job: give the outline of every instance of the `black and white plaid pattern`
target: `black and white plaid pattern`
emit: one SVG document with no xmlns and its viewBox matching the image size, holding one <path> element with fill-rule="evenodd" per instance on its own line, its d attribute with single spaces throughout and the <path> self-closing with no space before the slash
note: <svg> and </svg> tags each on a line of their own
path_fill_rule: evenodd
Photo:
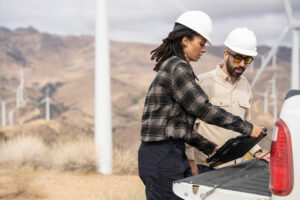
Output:
<svg viewBox="0 0 300 200">
<path fill-rule="evenodd" d="M 142 119 L 142 124 L 141 137 L 142 141 L 161 141 L 171 139 L 182 139 L 193 146 L 205 146 L 210 149 L 213 149 L 215 145 L 193 131 L 195 119 L 198 118 L 210 124 L 212 124 L 244 134 L 250 135 L 253 127 L 251 123 L 242 120 L 240 117 L 234 116 L 223 109 L 210 103 L 206 94 L 196 82 L 196 77 L 190 65 L 185 61 L 175 56 L 172 56 L 165 61 L 162 65 L 151 85 L 146 96 Z"/>
</svg>

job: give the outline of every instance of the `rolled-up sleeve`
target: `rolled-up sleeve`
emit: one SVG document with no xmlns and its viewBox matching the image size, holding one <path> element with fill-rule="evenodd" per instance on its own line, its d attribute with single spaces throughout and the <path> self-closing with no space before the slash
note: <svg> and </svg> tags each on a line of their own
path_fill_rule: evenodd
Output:
<svg viewBox="0 0 300 200">
<path fill-rule="evenodd" d="M 195 160 L 195 151 L 194 147 L 190 146 L 191 145 L 186 144 L 186 155 L 189 161 L 190 160 Z"/>
<path fill-rule="evenodd" d="M 215 125 L 244 134 L 250 135 L 254 126 L 251 123 L 244 121 L 239 117 L 235 116 L 221 108 L 210 103 L 206 94 L 196 82 L 194 77 L 192 73 L 186 64 L 180 63 L 174 68 L 171 74 L 172 78 L 172 84 L 171 88 L 173 97 L 186 111 L 207 123 Z"/>
</svg>

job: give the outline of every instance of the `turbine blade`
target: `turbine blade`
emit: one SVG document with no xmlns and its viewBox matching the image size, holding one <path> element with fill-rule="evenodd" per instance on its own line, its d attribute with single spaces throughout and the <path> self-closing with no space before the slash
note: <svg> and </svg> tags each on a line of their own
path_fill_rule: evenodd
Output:
<svg viewBox="0 0 300 200">
<path fill-rule="evenodd" d="M 188 10 L 182 3 L 180 0 L 171 0 L 174 4 L 174 6 L 175 4 L 177 8 L 184 12 Z"/>
<path fill-rule="evenodd" d="M 46 92 L 46 97 L 49 97 L 49 87 L 47 87 Z"/>
<path fill-rule="evenodd" d="M 261 66 L 253 80 L 252 80 L 251 84 L 251 88 L 252 90 L 255 85 L 258 79 L 264 70 L 267 64 L 270 60 L 276 51 L 279 45 L 286 35 L 290 29 L 290 26 L 286 26 L 288 27 L 285 27 L 281 33 L 280 37 L 279 38 L 275 44 L 269 52 L 267 56 L 264 60 L 264 61 Z"/>
<path fill-rule="evenodd" d="M 292 8 L 290 3 L 289 0 L 284 0 L 284 6 L 288 20 L 288 21 L 291 26 L 292 20 Z"/>
<path fill-rule="evenodd" d="M 39 102 L 39 105 L 42 104 L 47 101 L 47 98 L 45 98 Z"/>
</svg>

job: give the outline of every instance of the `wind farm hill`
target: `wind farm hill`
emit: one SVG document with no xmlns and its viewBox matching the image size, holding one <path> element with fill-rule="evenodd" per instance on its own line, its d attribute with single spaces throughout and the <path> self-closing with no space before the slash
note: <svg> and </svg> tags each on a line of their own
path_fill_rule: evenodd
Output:
<svg viewBox="0 0 300 200">
<path fill-rule="evenodd" d="M 61 36 L 41 32 L 31 27 L 12 30 L 0 27 L 0 98 L 7 102 L 6 112 L 14 110 L 14 125 L 8 125 L 0 129 L 0 137 L 10 138 L 18 134 L 33 134 L 40 135 L 49 143 L 62 137 L 73 138 L 80 134 L 93 134 L 94 120 L 94 38 L 86 35 L 76 36 Z M 111 41 L 110 46 L 111 80 L 111 87 L 113 119 L 113 136 L 115 144 L 126 147 L 131 146 L 136 147 L 139 143 L 140 122 L 144 99 L 148 88 L 155 74 L 153 70 L 154 62 L 150 61 L 150 51 L 154 49 L 157 45 L 152 45 Z M 282 47 L 278 50 L 277 65 L 267 67 L 254 88 L 254 99 L 252 112 L 253 122 L 272 128 L 273 123 L 271 109 L 268 114 L 263 114 L 263 98 L 259 95 L 271 86 L 269 82 L 275 72 L 277 76 L 277 89 L 279 100 L 278 108 L 280 108 L 285 94 L 290 86 L 289 78 L 290 74 L 289 66 L 290 48 Z M 218 63 L 222 62 L 222 55 L 223 47 L 208 47 L 207 52 L 199 62 L 193 64 L 196 74 L 206 72 L 215 68 Z M 16 95 L 14 91 L 20 82 L 20 70 L 24 71 L 25 88 L 24 101 L 17 110 L 15 101 Z M 47 88 L 49 88 L 49 96 L 56 103 L 51 106 L 51 121 L 45 121 L 45 105 L 39 102 L 45 97 Z M 245 75 L 251 82 L 260 65 L 260 57 L 255 58 L 254 72 L 247 70 Z M 266 54 L 270 47 L 258 47 L 259 55 Z M 272 100 L 271 94 L 268 100 Z"/>
</svg>

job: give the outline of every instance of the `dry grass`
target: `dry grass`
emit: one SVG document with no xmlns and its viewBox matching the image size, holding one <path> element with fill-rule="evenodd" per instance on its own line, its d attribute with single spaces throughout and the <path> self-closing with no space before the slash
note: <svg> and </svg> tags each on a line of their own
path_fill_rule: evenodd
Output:
<svg viewBox="0 0 300 200">
<path fill-rule="evenodd" d="M 135 151 L 131 149 L 118 148 L 116 147 L 113 152 L 113 168 L 114 174 L 118 174 L 122 175 L 127 174 L 137 174 L 138 169 L 137 168 L 138 165 L 137 160 L 137 151 Z"/>
<path fill-rule="evenodd" d="M 144 187 L 138 176 L 126 175 L 119 176 L 117 175 L 103 175 L 96 173 L 88 173 L 61 172 L 43 169 L 35 169 L 31 167 L 23 167 L 25 168 L 11 169 L 0 168 L 0 199 L 15 200 L 31 200 L 36 199 L 59 200 L 67 200 L 65 199 L 79 200 L 145 200 Z"/>
<path fill-rule="evenodd" d="M 47 164 L 48 168 L 57 170 L 62 171 L 75 171 L 88 172 L 96 170 L 96 154 L 95 149 L 94 138 L 86 136 L 81 138 L 70 141 L 62 141 L 54 145 L 48 152 L 48 160 Z"/>
<path fill-rule="evenodd" d="M 1 182 L 0 183 L 0 199 L 36 199 L 44 197 L 40 190 L 40 187 L 35 186 L 33 187 L 32 185 L 35 180 L 36 176 L 34 172 L 35 170 L 30 166 L 22 166 L 24 167 L 8 168 L 2 168 L 0 171 Z"/>
<path fill-rule="evenodd" d="M 21 167 L 25 165 L 31 165 L 38 166 L 42 164 L 44 155 L 47 151 L 47 149 L 42 140 L 37 137 L 33 136 L 25 136 L 21 135 L 19 136 L 7 141 L 2 141 L 0 144 L 0 165 L 10 166 L 17 167 Z"/>
<path fill-rule="evenodd" d="M 96 156 L 94 140 L 92 136 L 84 136 L 78 137 L 72 140 L 60 141 L 50 146 L 46 145 L 41 138 L 34 136 L 26 135 L 21 135 L 6 141 L 2 141 L 0 144 L 0 166 L 8 167 L 20 167 L 28 165 L 38 168 L 43 168 L 60 171 L 94 172 L 96 171 Z M 137 174 L 137 151 L 132 149 L 126 149 L 119 147 L 115 147 L 113 153 L 113 168 L 114 174 L 124 175 L 127 174 Z"/>
<path fill-rule="evenodd" d="M 47 199 L 52 200 L 66 199 L 79 200 L 83 199 L 92 200 L 145 200 L 144 187 L 137 174 L 137 153 L 133 150 L 121 148 L 114 148 L 114 159 L 114 175 L 108 176 L 101 175 L 96 172 L 95 147 L 93 137 L 83 136 L 70 141 L 61 141 L 50 146 L 45 144 L 42 139 L 36 136 L 29 136 L 22 135 L 0 142 L 0 199 L 16 200 L 39 199 Z"/>
<path fill-rule="evenodd" d="M 145 199 L 144 189 L 143 185 L 137 176 L 125 175 L 121 176 L 113 175 L 107 176 L 95 173 L 85 174 L 87 173 L 60 172 L 47 170 L 43 169 L 35 170 L 32 168 L 22 169 L 20 168 L 17 170 L 6 169 L 6 173 L 1 175 L 0 188 L 0 199 L 8 199 L 12 200 L 27 199 L 39 199 L 56 200 L 65 199 L 80 200 L 84 199 L 91 200 L 141 200 Z"/>
</svg>

